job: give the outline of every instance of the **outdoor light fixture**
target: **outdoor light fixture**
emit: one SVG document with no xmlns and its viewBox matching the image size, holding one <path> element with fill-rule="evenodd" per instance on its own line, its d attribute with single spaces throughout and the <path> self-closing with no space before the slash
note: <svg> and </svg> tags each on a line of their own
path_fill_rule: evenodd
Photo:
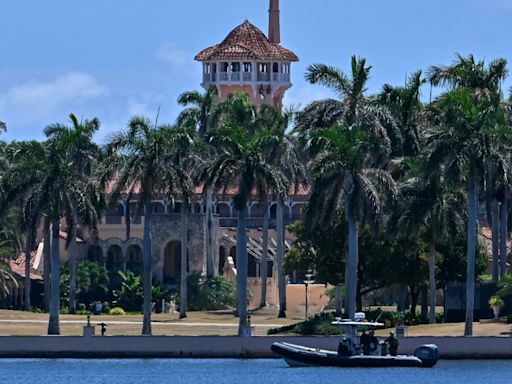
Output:
<svg viewBox="0 0 512 384">
<path fill-rule="evenodd" d="M 305 281 L 304 279 L 305 289 L 305 320 L 309 319 L 308 318 L 308 285 L 314 283 L 314 280 L 312 280 L 313 273 L 311 269 L 308 269 L 305 275 Z"/>
</svg>

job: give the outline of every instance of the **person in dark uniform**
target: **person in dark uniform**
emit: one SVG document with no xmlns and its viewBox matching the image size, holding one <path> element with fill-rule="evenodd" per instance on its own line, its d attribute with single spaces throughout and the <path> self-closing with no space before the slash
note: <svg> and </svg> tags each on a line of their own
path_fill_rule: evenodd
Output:
<svg viewBox="0 0 512 384">
<path fill-rule="evenodd" d="M 389 352 L 391 356 L 397 356 L 398 349 L 399 345 L 399 341 L 398 340 L 395 336 L 393 332 L 390 332 L 390 336 L 385 340 L 386 342 L 389 346 Z"/>
<path fill-rule="evenodd" d="M 365 332 L 367 331 L 363 331 L 360 337 L 360 344 L 362 348 L 364 356 L 365 355 L 369 355 L 370 353 L 370 336 Z"/>
<path fill-rule="evenodd" d="M 349 346 L 348 341 L 346 337 L 344 337 L 342 341 L 342 342 L 339 343 L 338 348 L 338 356 L 343 357 L 351 356 L 351 352 Z"/>
<path fill-rule="evenodd" d="M 370 353 L 376 351 L 378 346 L 379 342 L 373 330 L 372 329 L 369 333 L 369 345 Z"/>
</svg>

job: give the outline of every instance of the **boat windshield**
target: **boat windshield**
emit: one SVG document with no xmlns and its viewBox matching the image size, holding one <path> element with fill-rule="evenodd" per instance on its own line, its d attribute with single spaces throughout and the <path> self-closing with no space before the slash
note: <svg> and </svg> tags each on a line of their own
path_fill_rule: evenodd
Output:
<svg viewBox="0 0 512 384">
<path fill-rule="evenodd" d="M 376 328 L 380 327 L 384 327 L 384 323 L 361 321 L 357 321 L 345 319 L 338 318 L 330 324 L 334 325 L 338 325 L 340 329 L 340 335 L 357 336 L 358 332 L 367 331 Z"/>
</svg>

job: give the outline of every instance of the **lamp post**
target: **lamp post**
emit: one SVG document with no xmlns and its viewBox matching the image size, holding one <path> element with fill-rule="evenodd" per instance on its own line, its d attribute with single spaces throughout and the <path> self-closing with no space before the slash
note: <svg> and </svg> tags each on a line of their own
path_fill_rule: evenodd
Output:
<svg viewBox="0 0 512 384">
<path fill-rule="evenodd" d="M 305 289 L 305 320 L 309 319 L 308 318 L 308 285 L 313 283 L 315 281 L 311 279 L 313 275 L 312 270 L 310 269 L 308 269 L 305 275 L 305 281 L 304 279 Z"/>
</svg>

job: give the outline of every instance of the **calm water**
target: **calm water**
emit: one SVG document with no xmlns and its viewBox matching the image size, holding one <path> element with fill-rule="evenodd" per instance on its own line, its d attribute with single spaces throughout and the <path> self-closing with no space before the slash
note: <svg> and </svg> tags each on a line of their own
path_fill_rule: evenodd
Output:
<svg viewBox="0 0 512 384">
<path fill-rule="evenodd" d="M 512 384 L 512 361 L 503 360 L 465 361 L 441 361 L 433 369 L 403 368 L 375 369 L 364 370 L 360 369 L 318 368 L 288 368 L 284 361 L 275 359 L 250 360 L 210 359 L 190 359 L 168 360 L 162 359 L 140 360 L 83 360 L 65 359 L 47 360 L 43 359 L 25 360 L 0 360 L 0 383 L 67 384 L 87 383 L 124 384 L 164 383 L 175 384 L 184 383 L 191 384 L 200 383 L 227 384 L 231 383 L 244 384 L 262 383 L 269 384 L 395 384 L 403 383 L 408 384 Z"/>
</svg>

